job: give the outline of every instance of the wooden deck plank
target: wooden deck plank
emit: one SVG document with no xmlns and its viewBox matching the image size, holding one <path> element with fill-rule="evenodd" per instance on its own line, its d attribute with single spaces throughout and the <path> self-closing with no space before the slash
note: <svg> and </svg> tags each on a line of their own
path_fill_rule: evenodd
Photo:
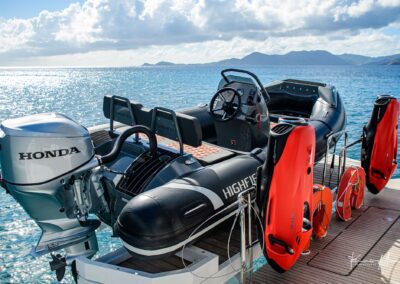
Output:
<svg viewBox="0 0 400 284">
<path fill-rule="evenodd" d="M 309 284 L 316 283 L 400 283 L 400 219 L 400 190 L 390 189 L 399 185 L 393 186 L 389 183 L 386 189 L 376 196 L 366 191 L 365 204 L 361 210 L 353 210 L 353 219 L 349 222 L 338 221 L 333 215 L 331 226 L 325 239 L 311 242 L 311 255 L 302 257 L 291 270 L 283 274 L 277 273 L 267 265 L 258 270 L 254 275 L 254 283 L 305 283 Z M 338 274 L 347 264 L 350 269 L 350 259 L 343 259 L 344 254 L 351 256 L 353 251 L 364 249 L 369 241 L 369 250 L 363 254 L 364 258 L 348 276 Z M 375 234 L 381 237 L 376 243 L 371 244 L 370 239 Z M 336 239 L 338 250 L 328 248 Z M 323 259 L 318 257 L 318 253 L 325 250 L 326 254 Z M 314 263 L 318 260 L 317 268 L 308 264 L 312 258 Z M 380 223 L 391 224 L 390 228 L 385 232 L 388 227 Z M 332 271 L 320 269 L 330 267 Z M 343 240 L 338 240 L 343 233 Z M 386 214 L 376 214 L 382 211 Z M 350 232 L 345 235 L 345 231 Z"/>
<path fill-rule="evenodd" d="M 154 260 L 148 260 L 136 259 L 132 257 L 118 264 L 119 266 L 129 268 L 146 272 L 151 273 L 155 273 L 171 271 L 184 268 L 182 263 L 181 258 L 175 255 L 170 256 L 162 259 Z M 186 262 L 186 266 L 190 264 L 190 262 Z"/>
</svg>

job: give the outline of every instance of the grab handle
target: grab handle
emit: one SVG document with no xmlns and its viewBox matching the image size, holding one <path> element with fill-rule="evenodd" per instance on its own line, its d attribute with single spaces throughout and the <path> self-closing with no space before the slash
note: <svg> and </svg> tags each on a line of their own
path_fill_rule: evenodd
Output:
<svg viewBox="0 0 400 284">
<path fill-rule="evenodd" d="M 277 244 L 285 248 L 286 252 L 291 255 L 295 254 L 294 253 L 294 251 L 288 244 L 287 245 L 285 241 L 278 239 L 271 234 L 269 234 L 268 238 L 270 243 L 273 244 L 271 245 Z"/>
<path fill-rule="evenodd" d="M 302 231 L 303 233 L 308 231 L 312 229 L 312 225 L 310 220 L 304 217 L 303 216 L 303 220 Z"/>
<path fill-rule="evenodd" d="M 372 175 L 379 178 L 386 180 L 387 180 L 387 178 L 384 173 L 377 169 L 373 168 L 371 170 Z"/>
<path fill-rule="evenodd" d="M 148 137 L 149 141 L 150 153 L 154 158 L 157 154 L 157 140 L 155 134 L 148 127 L 140 125 L 136 125 L 122 132 L 117 138 L 115 142 L 111 151 L 107 154 L 103 156 L 98 157 L 100 164 L 105 164 L 111 162 L 115 160 L 119 154 L 126 139 L 133 134 L 144 133 Z"/>
</svg>

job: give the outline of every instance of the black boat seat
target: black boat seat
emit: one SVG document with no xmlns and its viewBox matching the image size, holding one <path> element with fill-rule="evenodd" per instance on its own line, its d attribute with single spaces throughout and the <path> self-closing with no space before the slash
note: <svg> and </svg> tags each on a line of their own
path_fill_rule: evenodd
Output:
<svg viewBox="0 0 400 284">
<path fill-rule="evenodd" d="M 114 113 L 113 117 L 115 121 L 128 125 L 144 125 L 151 128 L 152 120 L 154 109 L 150 109 L 144 108 L 141 104 L 130 101 L 132 111 L 135 122 L 134 124 L 132 120 L 132 115 L 125 101 L 118 98 L 113 98 L 110 96 L 105 96 L 103 103 L 103 113 L 106 118 L 110 119 L 111 115 L 111 103 L 114 99 Z M 199 120 L 195 117 L 180 113 L 176 113 L 177 122 L 179 127 L 179 130 L 183 143 L 195 147 L 202 146 L 202 129 Z M 156 129 L 156 133 L 160 133 L 167 138 L 177 141 L 178 138 L 176 132 L 174 122 L 169 113 L 159 111 L 157 114 Z"/>
<path fill-rule="evenodd" d="M 224 148 L 202 141 L 202 127 L 199 120 L 203 121 L 208 135 L 212 136 L 216 129 L 210 129 L 210 122 L 207 118 L 208 113 L 205 107 L 198 107 L 197 110 L 193 108 L 189 113 L 176 112 L 177 119 L 184 146 L 184 152 L 192 155 L 203 165 L 208 165 L 216 163 L 234 156 L 234 153 Z M 179 150 L 179 144 L 174 129 L 168 130 L 174 127 L 166 119 L 163 124 L 160 116 L 161 120 L 156 123 L 156 128 L 163 127 L 160 132 L 163 135 L 156 135 L 158 143 L 174 149 Z M 154 110 L 150 110 L 145 108 L 140 104 L 130 101 L 132 110 L 136 123 L 150 127 Z M 128 125 L 132 124 L 132 118 L 126 103 L 118 98 L 114 98 L 114 120 L 121 123 Z M 106 118 L 111 118 L 111 102 L 112 98 L 109 96 L 104 96 L 103 111 Z M 160 112 L 165 118 L 169 118 L 168 114 Z M 202 116 L 198 118 L 188 114 L 193 114 Z M 147 139 L 147 137 L 140 135 L 142 138 Z"/>
<path fill-rule="evenodd" d="M 202 135 L 203 141 L 207 141 L 212 143 L 216 143 L 216 132 L 215 127 L 214 120 L 211 116 L 208 111 L 210 107 L 206 104 L 203 105 L 201 105 L 193 107 L 182 109 L 177 111 L 177 112 L 188 115 L 194 117 L 195 117 L 199 120 L 201 127 L 202 131 Z"/>
<path fill-rule="evenodd" d="M 280 114 L 284 115 L 308 118 L 310 117 L 314 106 L 318 98 L 318 95 L 304 96 L 294 95 L 289 93 L 283 92 L 277 93 L 279 92 L 269 92 L 270 96 L 270 100 L 268 104 L 268 107 L 272 115 L 273 114 Z"/>
</svg>

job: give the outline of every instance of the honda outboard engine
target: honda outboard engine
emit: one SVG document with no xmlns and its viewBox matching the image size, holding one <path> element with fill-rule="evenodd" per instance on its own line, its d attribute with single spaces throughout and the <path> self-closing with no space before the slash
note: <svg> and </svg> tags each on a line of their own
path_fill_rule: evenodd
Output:
<svg viewBox="0 0 400 284">
<path fill-rule="evenodd" d="M 87 129 L 65 116 L 57 113 L 47 113 L 28 116 L 4 121 L 1 125 L 0 138 L 0 159 L 2 174 L 2 184 L 6 189 L 21 205 L 42 230 L 42 236 L 32 254 L 41 255 L 64 247 L 68 257 L 83 255 L 91 258 L 98 250 L 95 230 L 101 223 L 97 220 L 88 220 L 88 214 L 92 203 L 87 184 L 93 184 L 92 169 L 98 165 L 98 161 L 94 156 L 94 149 Z"/>
</svg>

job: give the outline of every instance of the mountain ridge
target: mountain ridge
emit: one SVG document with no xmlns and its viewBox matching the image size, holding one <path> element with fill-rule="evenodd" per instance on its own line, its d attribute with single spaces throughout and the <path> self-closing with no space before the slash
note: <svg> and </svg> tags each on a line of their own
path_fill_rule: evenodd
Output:
<svg viewBox="0 0 400 284">
<path fill-rule="evenodd" d="M 187 64 L 177 64 L 165 61 L 161 61 L 155 64 L 144 63 L 142 67 L 157 66 L 184 66 L 188 65 L 191 66 L 195 65 L 208 66 L 208 65 L 215 66 L 239 66 L 243 65 L 254 66 L 293 65 L 398 65 L 400 61 L 400 53 L 387 56 L 372 57 L 354 54 L 346 54 L 336 55 L 324 50 L 315 50 L 311 51 L 292 51 L 282 55 L 273 54 L 271 55 L 259 52 L 253 52 L 241 58 L 231 58 L 209 63 Z"/>
</svg>

